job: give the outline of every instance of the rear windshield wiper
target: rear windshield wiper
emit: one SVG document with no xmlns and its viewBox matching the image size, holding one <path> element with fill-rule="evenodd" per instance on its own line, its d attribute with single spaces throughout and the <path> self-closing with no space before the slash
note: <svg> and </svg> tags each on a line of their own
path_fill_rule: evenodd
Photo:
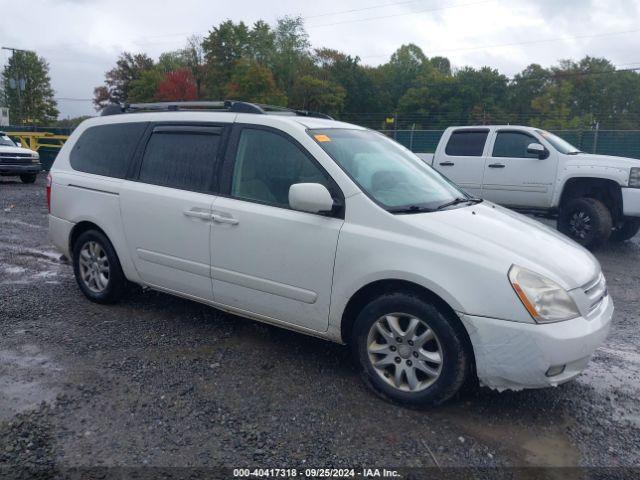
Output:
<svg viewBox="0 0 640 480">
<path fill-rule="evenodd" d="M 458 197 L 453 200 L 437 207 L 436 210 L 440 210 L 445 208 L 451 206 L 457 205 L 463 203 L 469 203 L 474 204 L 479 203 L 483 201 L 483 199 L 471 197 L 466 198 Z"/>
</svg>

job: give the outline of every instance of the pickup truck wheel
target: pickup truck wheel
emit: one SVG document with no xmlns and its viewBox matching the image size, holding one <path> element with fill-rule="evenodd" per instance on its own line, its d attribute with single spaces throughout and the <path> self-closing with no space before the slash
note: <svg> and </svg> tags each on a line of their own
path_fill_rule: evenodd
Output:
<svg viewBox="0 0 640 480">
<path fill-rule="evenodd" d="M 73 267 L 76 280 L 81 290 L 88 299 L 94 302 L 104 304 L 115 303 L 121 299 L 124 293 L 127 282 L 121 267 L 116 253 L 111 243 L 104 234 L 96 230 L 88 230 L 80 235 L 73 246 Z"/>
<path fill-rule="evenodd" d="M 611 235 L 610 240 L 617 242 L 622 242 L 630 239 L 634 237 L 640 230 L 640 218 L 626 218 L 622 226 L 614 230 Z"/>
<path fill-rule="evenodd" d="M 597 199 L 589 198 L 578 198 L 569 201 L 561 210 L 558 219 L 558 230 L 582 245 L 586 247 L 596 246 L 606 242 L 609 238 L 611 234 L 613 225 L 611 213 L 605 205 Z"/>
<path fill-rule="evenodd" d="M 457 393 L 464 383 L 470 371 L 471 360 L 465 345 L 465 339 L 460 329 L 465 328 L 454 319 L 450 319 L 435 306 L 414 295 L 402 293 L 390 293 L 377 298 L 364 307 L 354 323 L 351 346 L 366 384 L 376 393 L 387 400 L 419 407 L 433 406 L 443 403 Z"/>
<path fill-rule="evenodd" d="M 30 174 L 22 174 L 21 173 L 20 178 L 23 183 L 33 183 L 36 181 L 37 175 L 38 174 L 32 173 Z"/>
</svg>

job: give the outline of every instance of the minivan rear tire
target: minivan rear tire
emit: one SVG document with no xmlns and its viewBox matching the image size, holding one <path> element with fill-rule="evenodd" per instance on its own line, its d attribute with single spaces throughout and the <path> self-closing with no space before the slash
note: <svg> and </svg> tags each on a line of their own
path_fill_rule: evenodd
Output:
<svg viewBox="0 0 640 480">
<path fill-rule="evenodd" d="M 373 300 L 362 309 L 354 322 L 351 340 L 351 348 L 365 382 L 376 394 L 389 401 L 415 407 L 430 407 L 439 405 L 453 397 L 465 383 L 471 371 L 472 361 L 463 332 L 464 328 L 457 318 L 453 318 L 433 303 L 415 294 L 397 292 L 385 294 Z M 397 325 L 406 335 L 393 339 L 380 335 L 389 341 L 381 345 L 378 338 L 372 341 L 372 331 L 374 336 L 379 332 L 377 325 L 381 322 L 387 333 L 393 332 L 383 325 L 395 317 L 399 318 Z M 425 327 L 432 330 L 432 338 L 420 346 L 417 339 L 426 334 Z M 409 334 L 412 319 L 416 319 L 421 323 L 413 336 Z M 415 372 L 410 375 L 416 376 L 419 383 L 412 389 L 409 379 L 410 368 Z M 398 388 L 396 377 L 398 369 L 402 371 Z M 437 360 L 438 354 L 441 361 L 439 365 L 430 361 Z M 378 349 L 383 349 L 388 353 L 377 354 Z M 382 368 L 373 365 L 384 364 Z"/>
<path fill-rule="evenodd" d="M 110 304 L 117 303 L 124 295 L 126 289 L 127 281 L 122 270 L 118 257 L 112 244 L 104 234 L 97 230 L 88 230 L 79 235 L 74 244 L 72 253 L 74 274 L 80 289 L 89 300 L 102 304 Z M 102 265 L 107 265 L 109 275 L 103 275 L 101 283 L 86 280 L 88 267 L 81 263 L 81 255 L 88 255 L 92 257 L 92 252 L 100 252 L 96 257 L 96 261 L 88 260 L 90 266 L 95 266 L 96 273 Z"/>
</svg>

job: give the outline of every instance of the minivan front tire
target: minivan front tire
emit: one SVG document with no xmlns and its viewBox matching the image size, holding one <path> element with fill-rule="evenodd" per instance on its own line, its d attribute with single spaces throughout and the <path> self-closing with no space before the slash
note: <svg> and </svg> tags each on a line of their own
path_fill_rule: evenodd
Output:
<svg viewBox="0 0 640 480">
<path fill-rule="evenodd" d="M 397 292 L 385 294 L 373 300 L 362 309 L 354 323 L 351 341 L 353 353 L 360 367 L 364 381 L 380 396 L 397 403 L 419 407 L 429 407 L 441 404 L 455 395 L 464 384 L 471 370 L 471 360 L 462 331 L 463 327 L 457 319 L 451 318 L 436 305 L 414 294 Z"/>
<path fill-rule="evenodd" d="M 118 302 L 123 296 L 127 282 L 116 253 L 111 243 L 103 233 L 97 230 L 88 230 L 79 235 L 73 246 L 73 267 L 76 280 L 81 290 L 88 299 L 94 302 L 102 304 L 110 304 Z"/>
</svg>

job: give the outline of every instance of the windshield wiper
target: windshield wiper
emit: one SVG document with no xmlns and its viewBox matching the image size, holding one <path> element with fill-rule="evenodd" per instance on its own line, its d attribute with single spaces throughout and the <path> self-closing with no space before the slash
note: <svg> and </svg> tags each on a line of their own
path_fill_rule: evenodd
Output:
<svg viewBox="0 0 640 480">
<path fill-rule="evenodd" d="M 445 208 L 451 206 L 457 205 L 463 203 L 468 203 L 475 204 L 479 203 L 483 201 L 483 199 L 479 198 L 470 197 L 466 198 L 458 197 L 453 200 L 437 207 L 436 210 L 440 210 Z"/>
<path fill-rule="evenodd" d="M 575 155 L 585 153 L 585 152 L 577 150 L 569 152 L 568 151 L 567 155 Z"/>
<path fill-rule="evenodd" d="M 387 210 L 391 213 L 417 213 L 432 212 L 433 209 L 418 205 L 410 205 L 406 206 L 390 208 Z"/>
</svg>

